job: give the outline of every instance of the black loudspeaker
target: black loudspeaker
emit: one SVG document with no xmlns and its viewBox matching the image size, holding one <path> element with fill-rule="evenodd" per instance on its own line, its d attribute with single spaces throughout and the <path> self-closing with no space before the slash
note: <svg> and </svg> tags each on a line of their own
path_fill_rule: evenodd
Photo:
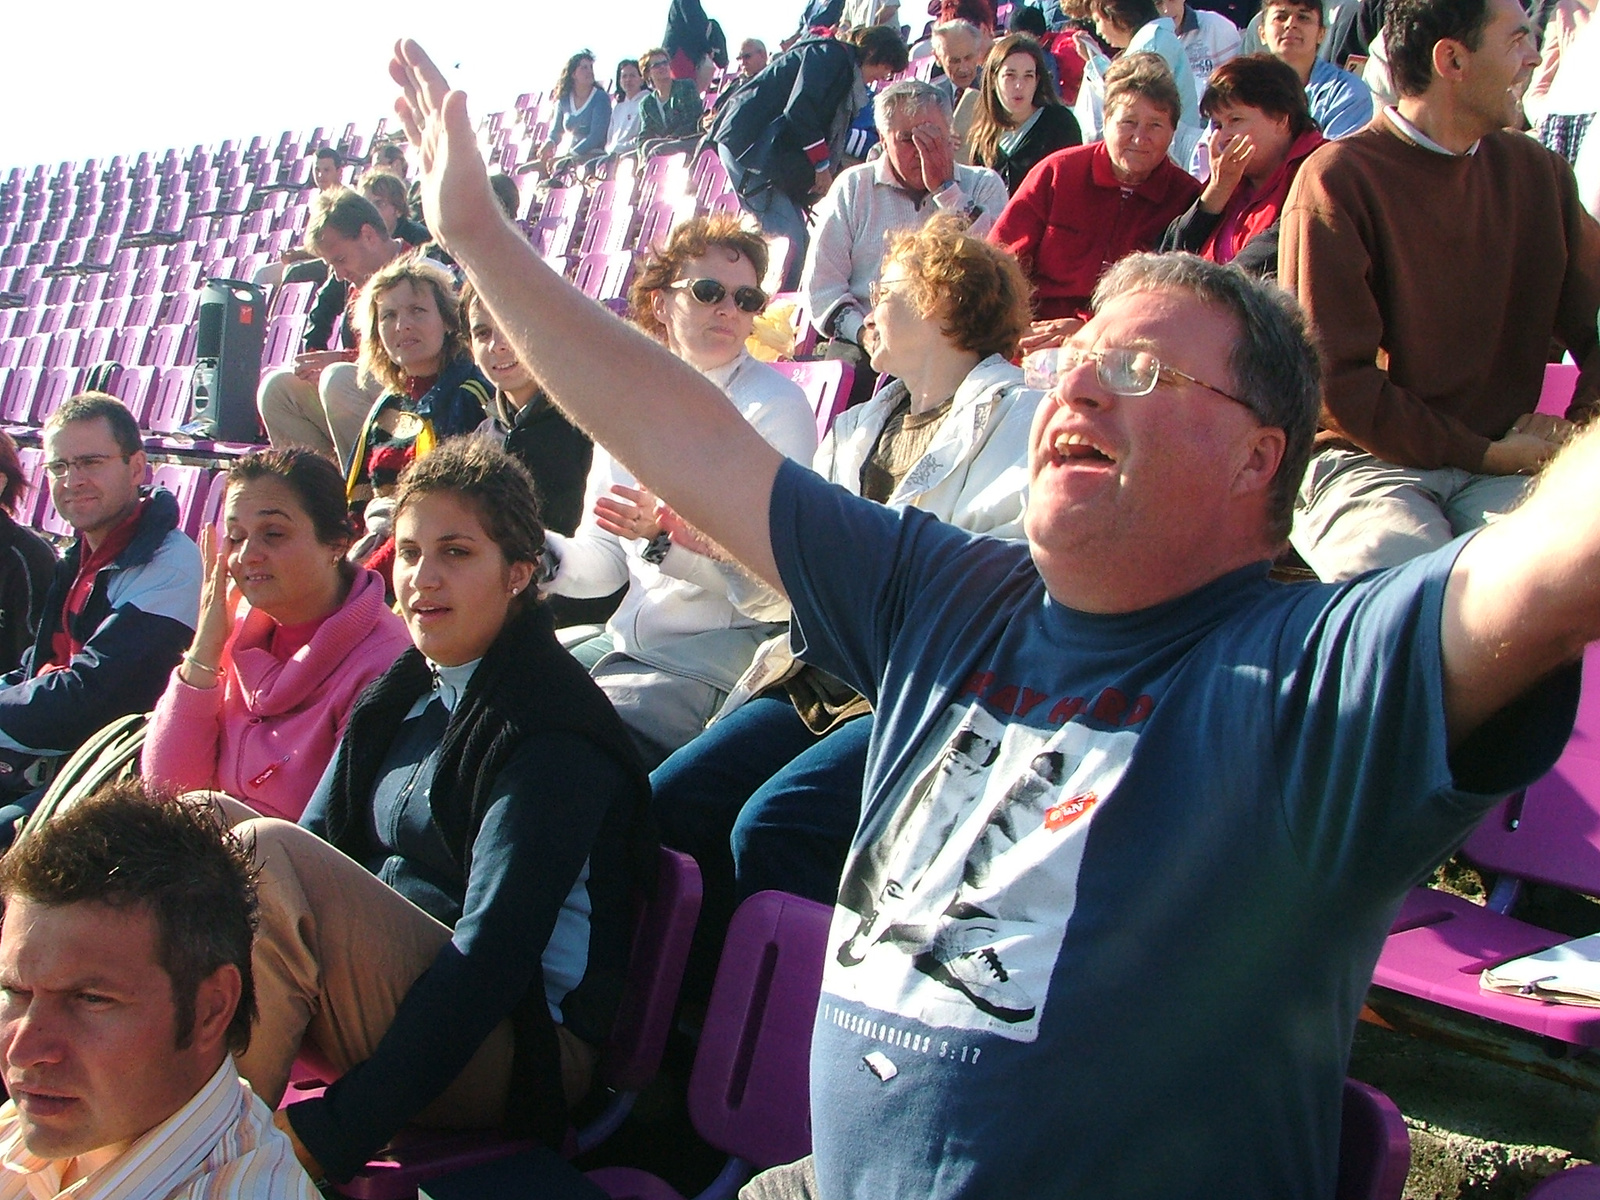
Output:
<svg viewBox="0 0 1600 1200">
<path fill-rule="evenodd" d="M 239 442 L 260 442 L 262 438 L 256 403 L 266 322 L 266 306 L 264 290 L 250 282 L 211 278 L 205 283 L 198 309 L 195 370 L 193 379 L 191 422 L 215 439 Z"/>
</svg>

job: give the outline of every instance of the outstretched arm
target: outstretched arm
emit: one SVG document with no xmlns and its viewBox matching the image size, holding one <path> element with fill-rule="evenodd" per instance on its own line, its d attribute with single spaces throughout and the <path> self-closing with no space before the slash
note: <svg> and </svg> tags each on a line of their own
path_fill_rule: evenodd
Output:
<svg viewBox="0 0 1600 1200">
<path fill-rule="evenodd" d="M 1600 509 L 1600 425 L 1591 425 L 1546 468 L 1532 494 L 1520 508 L 1480 532 L 1466 545 L 1453 568 L 1445 596 L 1443 639 L 1446 716 L 1451 745 L 1455 747 L 1500 709 L 1550 671 L 1582 654 L 1587 643 L 1600 638 L 1600 525 L 1593 517 Z"/>
<path fill-rule="evenodd" d="M 495 203 L 467 112 L 465 94 L 452 91 L 422 48 L 407 40 L 397 46 L 390 73 L 404 91 L 395 106 L 421 158 L 423 201 L 435 233 L 469 277 L 501 329 L 559 407 L 683 517 L 717 541 L 757 576 L 778 586 L 768 527 L 769 496 L 781 459 L 713 384 L 645 335 L 610 315 L 544 264 Z"/>
</svg>

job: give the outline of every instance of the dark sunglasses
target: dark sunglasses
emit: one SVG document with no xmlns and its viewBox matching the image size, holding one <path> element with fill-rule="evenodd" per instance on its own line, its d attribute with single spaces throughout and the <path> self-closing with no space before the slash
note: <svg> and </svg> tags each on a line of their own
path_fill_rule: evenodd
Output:
<svg viewBox="0 0 1600 1200">
<path fill-rule="evenodd" d="M 668 285 L 670 289 L 679 290 L 687 289 L 692 297 L 699 303 L 709 306 L 718 305 L 728 294 L 728 289 L 719 281 L 708 278 L 680 279 Z M 744 313 L 758 314 L 763 310 L 768 298 L 760 288 L 749 286 L 742 286 L 732 291 L 734 306 Z"/>
</svg>

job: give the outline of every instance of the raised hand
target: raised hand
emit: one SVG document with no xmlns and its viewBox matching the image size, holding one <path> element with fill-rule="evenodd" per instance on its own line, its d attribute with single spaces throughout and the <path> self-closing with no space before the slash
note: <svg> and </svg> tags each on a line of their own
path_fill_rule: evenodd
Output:
<svg viewBox="0 0 1600 1200">
<path fill-rule="evenodd" d="M 1037 350 L 1051 348 L 1062 344 L 1082 327 L 1084 323 L 1082 319 L 1074 317 L 1061 318 L 1032 321 L 1029 332 L 1022 337 L 1019 344 L 1020 351 L 1024 354 Z"/>
<path fill-rule="evenodd" d="M 602 530 L 621 538 L 651 540 L 664 531 L 656 516 L 661 503 L 653 493 L 642 487 L 615 485 L 611 496 L 602 496 L 596 499 L 594 511 L 597 523 Z"/>
<path fill-rule="evenodd" d="M 214 527 L 208 526 L 201 530 L 200 545 L 204 571 L 199 613 L 194 638 L 179 668 L 180 677 L 189 685 L 207 689 L 217 685 L 221 658 L 231 632 L 232 622 L 231 606 L 228 601 L 229 574 L 227 545 L 218 547 Z"/>
<path fill-rule="evenodd" d="M 955 177 L 954 148 L 950 137 L 935 125 L 930 123 L 915 126 L 912 131 L 913 142 L 916 147 L 921 168 L 924 188 L 931 194 L 942 190 Z"/>
<path fill-rule="evenodd" d="M 663 503 L 657 506 L 657 519 L 662 529 L 669 534 L 674 545 L 679 546 L 700 555 L 725 561 L 731 561 L 731 557 L 719 546 Z"/>
<path fill-rule="evenodd" d="M 1256 150 L 1255 142 L 1247 133 L 1225 137 L 1219 129 L 1211 134 L 1208 142 L 1211 164 L 1211 176 L 1200 198 L 1202 208 L 1209 213 L 1220 213 L 1231 198 Z"/>
<path fill-rule="evenodd" d="M 474 136 L 464 93 L 451 91 L 446 80 L 422 48 L 410 39 L 398 42 L 390 66 L 390 75 L 403 91 L 394 106 L 411 143 L 418 148 L 423 206 L 428 215 L 430 228 L 447 249 L 455 249 L 479 233 L 506 221 L 490 187 L 487 171 Z"/>
</svg>

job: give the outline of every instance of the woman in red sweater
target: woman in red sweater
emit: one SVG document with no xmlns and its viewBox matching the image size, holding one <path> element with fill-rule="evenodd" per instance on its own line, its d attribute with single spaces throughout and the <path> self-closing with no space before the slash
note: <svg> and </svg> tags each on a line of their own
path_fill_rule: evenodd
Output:
<svg viewBox="0 0 1600 1200">
<path fill-rule="evenodd" d="M 1195 203 L 1167 229 L 1161 247 L 1164 251 L 1185 250 L 1217 263 L 1233 262 L 1251 273 L 1267 277 L 1276 276 L 1280 212 L 1301 165 L 1325 140 L 1310 114 L 1304 90 L 1294 69 L 1270 54 L 1235 57 L 1212 73 L 1200 109 L 1213 125 L 1207 143 L 1212 175 Z"/>
<path fill-rule="evenodd" d="M 1179 119 L 1180 102 L 1173 76 L 1160 56 L 1140 53 L 1117 60 L 1107 74 L 1105 141 L 1060 151 L 1044 159 L 1023 182 L 993 227 L 989 239 L 1017 255 L 1035 288 L 1035 324 L 1024 351 L 1061 343 L 1088 316 L 1090 296 L 1101 274 L 1126 254 L 1155 248 L 1170 222 L 1188 208 L 1199 191 L 1199 183 L 1168 159 L 1167 152 Z"/>
</svg>

